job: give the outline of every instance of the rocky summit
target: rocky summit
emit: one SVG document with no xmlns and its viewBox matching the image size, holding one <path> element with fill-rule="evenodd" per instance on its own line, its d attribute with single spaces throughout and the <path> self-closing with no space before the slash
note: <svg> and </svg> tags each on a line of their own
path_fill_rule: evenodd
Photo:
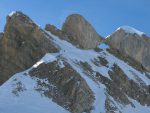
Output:
<svg viewBox="0 0 150 113">
<path fill-rule="evenodd" d="M 2 37 L 0 40 L 1 45 L 0 52 L 1 53 L 0 58 L 0 77 L 1 75 L 0 84 L 2 84 L 3 83 L 11 77 L 11 75 L 24 70 L 30 67 L 35 63 L 44 55 L 48 52 L 57 52 L 58 50 L 46 37 L 43 30 L 38 27 L 29 17 L 20 12 L 16 12 L 11 16 L 7 16 L 7 20 L 3 36 Z"/>
<path fill-rule="evenodd" d="M 114 48 L 118 50 L 124 54 L 125 54 L 130 57 L 134 59 L 140 63 L 141 63 L 142 66 L 149 71 L 150 71 L 150 37 L 149 37 L 145 34 L 144 33 L 137 30 L 131 27 L 125 26 L 121 26 L 123 27 L 118 28 L 114 33 L 107 38 L 108 42 L 112 48 Z"/>
<path fill-rule="evenodd" d="M 69 16 L 68 16 L 65 22 L 62 27 L 62 31 L 63 31 L 72 36 L 73 36 L 73 41 L 77 42 L 79 47 L 85 49 L 92 49 L 98 46 L 102 40 L 102 38 L 95 30 L 92 26 L 92 25 L 88 23 L 89 22 L 80 15 L 78 14 L 73 14 Z"/>
<path fill-rule="evenodd" d="M 90 24 L 80 15 L 74 14 L 68 17 L 63 25 L 62 30 L 58 29 L 53 25 L 47 24 L 44 30 L 37 25 L 26 15 L 21 12 L 14 12 L 8 15 L 4 33 L 0 33 L 0 113 L 150 113 L 150 90 L 149 55 L 149 37 L 143 33 L 131 27 L 125 26 L 119 28 L 113 33 L 104 39 L 101 38 Z M 108 44 L 109 48 L 102 48 L 98 45 L 104 43 Z"/>
</svg>

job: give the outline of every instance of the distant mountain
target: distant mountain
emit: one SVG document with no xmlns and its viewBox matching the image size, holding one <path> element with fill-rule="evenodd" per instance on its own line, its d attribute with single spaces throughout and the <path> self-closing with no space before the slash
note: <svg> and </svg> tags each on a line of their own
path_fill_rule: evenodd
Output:
<svg viewBox="0 0 150 113">
<path fill-rule="evenodd" d="M 52 25 L 48 24 L 45 26 L 45 30 L 36 25 L 30 18 L 21 12 L 14 12 L 8 15 L 4 33 L 0 33 L 0 86 L 0 113 L 150 113 L 150 88 L 149 49 L 149 38 L 146 34 L 128 26 L 123 26 L 119 28 L 113 33 L 106 38 L 102 38 L 86 20 L 81 15 L 75 14 L 72 15 L 67 18 L 61 30 Z M 101 48 L 100 44 L 104 44 L 108 48 Z"/>
</svg>

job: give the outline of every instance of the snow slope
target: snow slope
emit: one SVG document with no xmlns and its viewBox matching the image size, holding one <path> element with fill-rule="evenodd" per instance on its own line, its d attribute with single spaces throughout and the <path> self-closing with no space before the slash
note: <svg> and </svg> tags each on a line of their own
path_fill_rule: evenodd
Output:
<svg viewBox="0 0 150 113">
<path fill-rule="evenodd" d="M 48 98 L 43 95 L 41 95 L 37 90 L 36 92 L 36 87 L 38 87 L 37 81 L 36 78 L 31 78 L 28 74 L 29 70 L 33 69 L 32 68 L 36 68 L 41 62 L 47 63 L 56 60 L 55 55 L 50 54 L 46 54 L 44 57 L 31 68 L 27 70 L 23 72 L 19 73 L 16 74 L 12 77 L 0 87 L 0 113 L 68 113 L 68 111 L 67 111 Z M 19 89 L 19 93 L 18 91 Z"/>
<path fill-rule="evenodd" d="M 110 80 L 112 79 L 108 73 L 108 72 L 113 66 L 113 64 L 117 64 L 124 72 L 127 76 L 130 79 L 134 81 L 140 85 L 141 81 L 146 85 L 150 85 L 150 80 L 145 74 L 138 71 L 113 55 L 109 53 L 105 49 L 101 50 L 103 51 L 97 52 L 93 50 L 82 50 L 77 48 L 68 42 L 64 40 L 59 39 L 58 37 L 53 35 L 49 32 L 47 32 L 47 38 L 51 39 L 52 37 L 52 41 L 60 48 L 60 52 L 55 54 L 51 53 L 47 53 L 44 57 L 29 69 L 23 72 L 19 73 L 16 74 L 12 77 L 0 87 L 0 113 L 9 113 L 13 111 L 13 113 L 67 113 L 69 112 L 62 107 L 58 105 L 50 99 L 46 97 L 39 92 L 36 91 L 37 83 L 37 78 L 29 76 L 28 73 L 32 68 L 37 68 L 40 64 L 45 63 L 52 62 L 56 60 L 57 60 L 57 56 L 62 56 L 64 59 L 66 61 L 72 66 L 74 70 L 76 70 L 87 83 L 93 92 L 95 97 L 95 100 L 93 104 L 94 108 L 91 112 L 92 113 L 106 113 L 105 103 L 107 95 L 108 95 L 106 89 L 105 85 L 95 80 L 96 72 L 98 72 Z M 114 100 L 113 97 L 110 96 L 111 101 L 117 106 L 118 110 L 115 111 L 115 113 L 119 113 L 120 110 L 123 113 L 150 113 L 150 107 L 146 106 L 143 106 L 137 102 L 137 101 L 130 98 L 128 99 L 134 104 L 135 108 L 130 105 L 123 105 Z M 80 62 L 87 62 L 91 67 L 93 71 L 90 77 L 84 71 L 82 67 L 78 64 Z M 98 66 L 93 63 L 93 60 L 98 58 L 99 56 L 105 58 L 108 62 L 108 67 L 102 65 Z M 64 67 L 63 66 L 63 63 L 60 62 L 60 66 Z M 19 92 L 16 92 L 17 89 L 20 89 Z M 47 81 L 42 79 L 42 81 L 46 82 Z"/>
<path fill-rule="evenodd" d="M 146 73 L 142 73 L 136 70 L 123 61 L 117 58 L 111 54 L 106 51 L 105 49 L 101 52 L 98 53 L 93 50 L 82 50 L 75 47 L 71 44 L 66 41 L 62 40 L 61 40 L 57 37 L 53 35 L 49 32 L 47 32 L 52 38 L 53 36 L 54 43 L 60 47 L 61 49 L 60 53 L 63 57 L 67 59 L 71 66 L 80 73 L 80 74 L 86 81 L 94 93 L 95 95 L 95 100 L 94 107 L 95 105 L 95 110 L 92 111 L 92 113 L 97 113 L 100 111 L 101 113 L 105 113 L 105 101 L 106 97 L 105 92 L 105 86 L 100 83 L 96 83 L 88 77 L 87 76 L 81 68 L 73 62 L 78 62 L 82 61 L 84 62 L 88 62 L 94 71 L 100 72 L 102 75 L 110 79 L 109 75 L 108 74 L 108 70 L 110 70 L 114 63 L 118 65 L 128 76 L 128 78 L 133 80 L 138 83 L 141 84 L 141 81 L 147 85 L 149 85 L 150 83 L 150 79 L 144 74 Z M 127 106 L 122 109 L 123 108 L 119 107 L 121 112 L 126 113 L 128 113 L 128 111 L 137 111 L 137 113 L 143 113 L 142 109 L 146 109 L 144 113 L 148 113 L 150 112 L 150 108 L 140 105 L 138 102 L 134 101 L 136 108 L 132 108 L 131 106 Z M 93 59 L 99 57 L 97 56 L 105 57 L 109 63 L 108 62 L 109 67 L 108 68 L 103 66 L 98 67 L 95 65 L 94 65 L 92 61 Z M 137 110 L 140 109 L 142 110 Z M 140 82 L 139 80 L 140 78 Z"/>
</svg>

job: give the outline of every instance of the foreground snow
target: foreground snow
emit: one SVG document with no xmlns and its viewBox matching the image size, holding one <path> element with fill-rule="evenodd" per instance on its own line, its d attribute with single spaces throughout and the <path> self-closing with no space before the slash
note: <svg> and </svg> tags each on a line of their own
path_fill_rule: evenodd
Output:
<svg viewBox="0 0 150 113">
<path fill-rule="evenodd" d="M 38 61 L 32 68 L 26 71 L 16 74 L 12 77 L 0 87 L 0 113 L 68 113 L 68 111 L 67 111 L 48 98 L 43 95 L 42 95 L 37 91 L 36 90 L 37 85 L 37 81 L 35 78 L 31 78 L 28 74 L 28 71 L 35 67 L 39 65 Z M 48 63 L 49 62 L 53 61 L 56 59 L 54 55 L 46 54 L 41 60 L 40 62 Z M 19 89 L 20 87 L 20 91 L 18 91 Z"/>
</svg>

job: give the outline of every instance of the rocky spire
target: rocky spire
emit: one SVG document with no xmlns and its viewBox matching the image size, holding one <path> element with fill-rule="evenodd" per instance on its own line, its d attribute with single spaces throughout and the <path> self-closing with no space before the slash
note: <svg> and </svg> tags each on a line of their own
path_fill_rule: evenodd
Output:
<svg viewBox="0 0 150 113">
<path fill-rule="evenodd" d="M 63 31 L 72 36 L 73 37 L 73 41 L 77 42 L 78 43 L 80 48 L 87 49 L 92 49 L 96 47 L 101 42 L 102 38 L 102 37 L 98 35 L 98 34 L 92 26 L 92 25 L 88 23 L 89 22 L 80 15 L 78 14 L 73 14 L 69 16 L 68 16 L 62 28 L 62 32 Z"/>
</svg>

